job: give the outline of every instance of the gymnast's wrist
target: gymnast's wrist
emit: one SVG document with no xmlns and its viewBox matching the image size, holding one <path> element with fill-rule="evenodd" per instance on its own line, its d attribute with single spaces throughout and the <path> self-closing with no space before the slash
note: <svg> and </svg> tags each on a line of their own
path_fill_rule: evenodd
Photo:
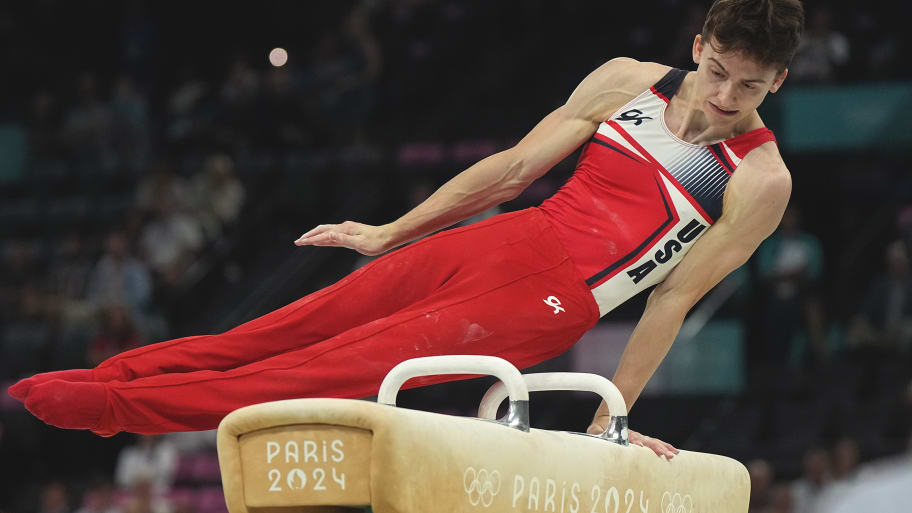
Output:
<svg viewBox="0 0 912 513">
<path fill-rule="evenodd" d="M 587 433 L 592 434 L 600 434 L 604 432 L 610 424 L 611 416 L 604 402 L 602 404 L 596 412 L 587 430 Z"/>
<path fill-rule="evenodd" d="M 378 226 L 378 232 L 377 236 L 380 244 L 384 252 L 395 248 L 409 241 L 406 239 L 402 229 L 398 226 L 396 222 L 392 222 L 384 225 Z"/>
<path fill-rule="evenodd" d="M 586 432 L 588 434 L 597 435 L 601 435 L 607 428 L 602 426 L 594 421 L 587 429 Z"/>
</svg>

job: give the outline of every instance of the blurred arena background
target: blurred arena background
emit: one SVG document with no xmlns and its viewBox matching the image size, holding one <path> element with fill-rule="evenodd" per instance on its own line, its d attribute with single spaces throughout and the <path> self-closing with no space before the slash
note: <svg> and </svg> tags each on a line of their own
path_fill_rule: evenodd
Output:
<svg viewBox="0 0 912 513">
<path fill-rule="evenodd" d="M 690 47 L 710 0 L 600 1 L 379 0 L 323 2 L 34 1 L 0 3 L 0 379 L 4 390 L 17 379 L 41 371 L 92 366 L 118 351 L 174 337 L 223 331 L 335 281 L 366 260 L 350 250 L 293 247 L 292 240 L 316 224 L 346 220 L 383 223 L 394 219 L 466 166 L 515 142 L 568 95 L 583 77 L 610 57 L 627 56 L 692 69 Z M 775 132 L 795 185 L 790 209 L 780 229 L 749 262 L 698 305 L 665 362 L 631 414 L 631 427 L 684 448 L 727 455 L 748 464 L 753 480 L 751 512 L 845 512 L 877 482 L 912 478 L 912 278 L 909 260 L 912 236 L 912 70 L 909 66 L 911 3 L 805 1 L 808 19 L 804 41 L 781 93 L 769 96 L 760 113 Z M 212 432 L 142 438 L 124 433 L 110 439 L 47 427 L 4 393 L 0 399 L 0 513 L 224 512 Z M 570 352 L 540 367 L 551 370 L 595 371 L 609 376 L 646 299 L 640 296 L 609 315 Z M 595 397 L 545 393 L 532 401 L 535 427 L 583 431 L 596 405 Z M 405 405 L 470 416 L 489 381 L 475 380 L 402 393 Z M 571 156 L 502 210 L 536 205 L 568 179 L 576 157 Z"/>
</svg>

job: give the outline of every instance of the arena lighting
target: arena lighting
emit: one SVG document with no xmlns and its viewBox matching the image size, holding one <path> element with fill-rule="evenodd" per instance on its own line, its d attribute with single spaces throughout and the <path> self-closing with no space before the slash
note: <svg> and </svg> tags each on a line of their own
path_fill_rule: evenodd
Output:
<svg viewBox="0 0 912 513">
<path fill-rule="evenodd" d="M 281 67 L 286 64 L 288 58 L 288 54 L 286 50 L 282 48 L 275 48 L 270 51 L 268 56 L 269 62 L 275 67 Z"/>
</svg>

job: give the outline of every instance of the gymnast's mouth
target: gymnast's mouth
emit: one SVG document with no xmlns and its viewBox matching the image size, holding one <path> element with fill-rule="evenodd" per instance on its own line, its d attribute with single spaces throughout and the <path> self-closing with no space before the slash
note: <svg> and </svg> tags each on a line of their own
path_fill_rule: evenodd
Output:
<svg viewBox="0 0 912 513">
<path fill-rule="evenodd" d="M 736 115 L 738 112 L 738 110 L 726 110 L 721 108 L 717 106 L 711 102 L 707 101 L 713 111 L 718 115 L 728 117 Z"/>
</svg>

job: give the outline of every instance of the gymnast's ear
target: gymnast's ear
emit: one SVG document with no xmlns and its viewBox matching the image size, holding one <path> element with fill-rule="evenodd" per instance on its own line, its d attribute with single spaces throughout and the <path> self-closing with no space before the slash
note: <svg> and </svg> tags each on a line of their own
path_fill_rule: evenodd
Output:
<svg viewBox="0 0 912 513">
<path fill-rule="evenodd" d="M 780 72 L 774 80 L 772 85 L 770 88 L 770 93 L 776 93 L 779 89 L 784 81 L 788 73 L 788 68 L 785 68 Z"/>
<path fill-rule="evenodd" d="M 702 53 L 704 48 L 704 43 L 701 34 L 697 34 L 694 39 L 692 50 L 692 58 L 694 63 L 699 65 L 701 60 Z"/>
</svg>

